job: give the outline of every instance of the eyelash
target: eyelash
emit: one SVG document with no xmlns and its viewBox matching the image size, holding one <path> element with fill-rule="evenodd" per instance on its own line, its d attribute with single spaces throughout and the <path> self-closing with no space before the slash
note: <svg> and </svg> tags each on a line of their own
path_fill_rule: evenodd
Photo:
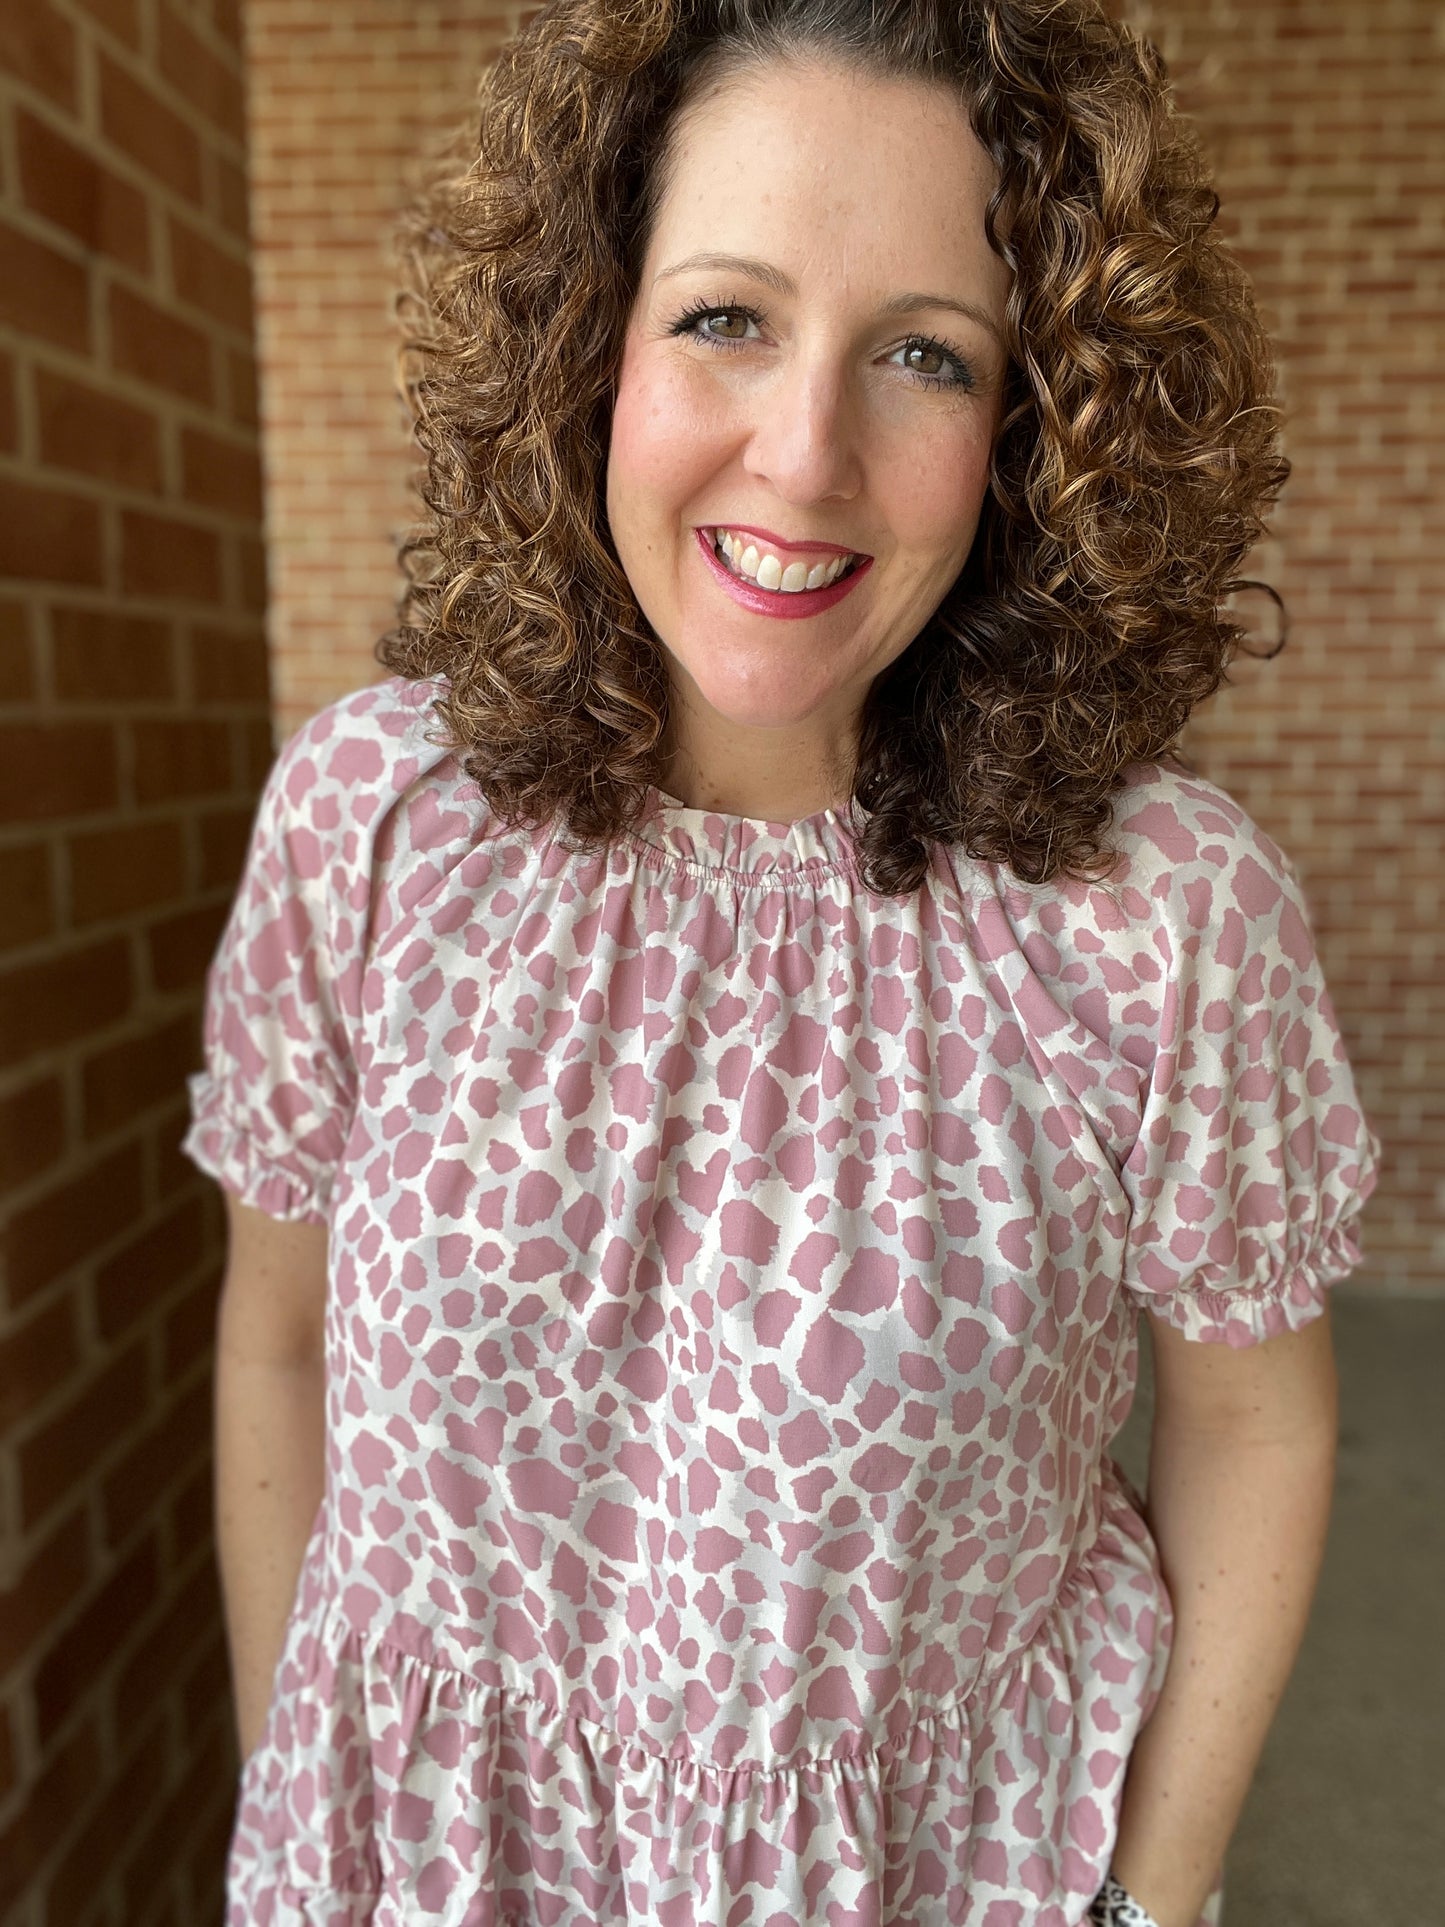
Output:
<svg viewBox="0 0 1445 1927">
<path fill-rule="evenodd" d="M 671 336 L 689 335 L 693 339 L 723 351 L 745 346 L 744 342 L 694 332 L 699 322 L 717 315 L 740 315 L 760 328 L 764 325 L 764 316 L 747 302 L 727 301 L 722 303 L 700 303 L 689 308 L 672 322 L 668 331 Z M 927 389 L 970 391 L 977 385 L 973 371 L 957 352 L 935 338 L 912 335 L 900 347 L 937 353 L 957 369 L 957 378 L 951 380 L 939 375 L 928 375 L 912 369 L 906 370 L 914 382 Z"/>
</svg>

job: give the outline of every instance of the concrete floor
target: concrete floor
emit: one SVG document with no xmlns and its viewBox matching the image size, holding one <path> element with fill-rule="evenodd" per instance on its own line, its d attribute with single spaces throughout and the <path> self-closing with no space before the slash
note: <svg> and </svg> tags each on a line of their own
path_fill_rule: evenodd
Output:
<svg viewBox="0 0 1445 1927">
<path fill-rule="evenodd" d="M 1370 1296 L 1344 1288 L 1331 1301 L 1342 1398 L 1336 1499 L 1323 1571 L 1304 1645 L 1272 1730 L 1227 1861 L 1223 1927 L 1445 1927 L 1445 1301 Z M 1140 1490 L 1146 1484 L 1152 1377 L 1147 1338 L 1141 1340 L 1140 1395 L 1113 1452 Z"/>
</svg>

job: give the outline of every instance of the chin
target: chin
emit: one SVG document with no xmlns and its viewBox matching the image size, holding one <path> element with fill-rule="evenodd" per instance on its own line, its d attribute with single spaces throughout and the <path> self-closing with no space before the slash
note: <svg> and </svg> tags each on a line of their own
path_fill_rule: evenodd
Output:
<svg viewBox="0 0 1445 1927">
<path fill-rule="evenodd" d="M 801 681 L 797 665 L 772 664 L 752 674 L 734 676 L 718 675 L 715 666 L 694 666 L 684 661 L 682 665 L 704 701 L 719 716 L 742 728 L 784 728 L 804 722 L 821 707 L 837 697 L 826 678 L 805 686 Z"/>
</svg>

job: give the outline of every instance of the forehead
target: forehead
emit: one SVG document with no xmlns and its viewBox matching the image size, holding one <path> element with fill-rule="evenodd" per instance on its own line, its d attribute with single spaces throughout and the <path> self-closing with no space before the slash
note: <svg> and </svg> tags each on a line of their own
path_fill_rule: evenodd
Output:
<svg viewBox="0 0 1445 1927">
<path fill-rule="evenodd" d="M 833 233 L 846 226 L 850 248 L 877 254 L 928 247 L 932 252 L 973 254 L 984 240 L 982 218 L 997 180 L 992 162 L 971 129 L 965 104 L 953 88 L 909 76 L 879 76 L 827 56 L 808 55 L 732 69 L 703 91 L 677 118 L 665 158 L 649 254 L 726 221 L 780 232 L 825 222 Z"/>
<path fill-rule="evenodd" d="M 894 198 L 905 197 L 929 182 L 941 198 L 962 181 L 992 187 L 994 169 L 967 116 L 967 107 L 953 88 L 905 75 L 874 75 L 815 55 L 768 66 L 749 65 L 723 75 L 680 112 L 670 135 L 667 174 L 673 189 L 785 171 L 790 188 L 810 182 L 824 192 L 832 176 L 862 177 Z"/>
</svg>

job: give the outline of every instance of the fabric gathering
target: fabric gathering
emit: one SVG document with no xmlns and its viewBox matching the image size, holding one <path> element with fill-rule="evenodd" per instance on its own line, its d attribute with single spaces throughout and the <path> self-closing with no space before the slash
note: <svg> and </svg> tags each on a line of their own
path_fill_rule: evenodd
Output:
<svg viewBox="0 0 1445 1927">
<path fill-rule="evenodd" d="M 1139 1500 L 1108 1453 L 1133 1397 L 1141 1310 L 1197 1342 L 1240 1349 L 1306 1327 L 1357 1258 L 1356 1217 L 1373 1184 L 1377 1150 L 1358 1103 L 1295 874 L 1277 847 L 1224 792 L 1169 758 L 1131 768 L 1114 813 L 1120 864 L 1105 881 L 1033 883 L 944 847 L 911 899 L 866 890 L 843 815 L 829 808 L 788 823 L 691 807 L 660 788 L 639 827 L 602 855 L 499 823 L 434 726 L 438 684 L 390 679 L 330 706 L 290 741 L 272 772 L 211 982 L 188 1153 L 241 1201 L 278 1219 L 328 1225 L 326 1476 L 262 1736 L 245 1763 L 231 1857 L 229 1927 L 602 1927 L 903 1927 L 1081 1927 L 1108 1874 L 1120 1780 L 1168 1665 L 1174 1615 Z"/>
</svg>

